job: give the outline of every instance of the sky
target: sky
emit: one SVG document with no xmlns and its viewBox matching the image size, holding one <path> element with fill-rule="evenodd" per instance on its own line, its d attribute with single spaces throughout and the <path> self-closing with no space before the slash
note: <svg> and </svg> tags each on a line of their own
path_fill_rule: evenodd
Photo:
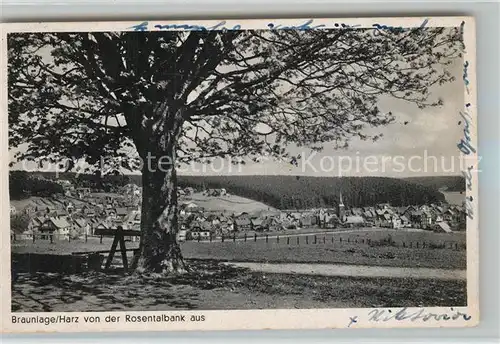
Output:
<svg viewBox="0 0 500 344">
<path fill-rule="evenodd" d="M 463 135 L 463 124 L 459 124 L 461 112 L 464 108 L 464 98 L 465 87 L 462 80 L 463 66 L 462 60 L 458 60 L 448 68 L 455 77 L 455 81 L 444 85 L 430 88 L 433 98 L 443 98 L 443 106 L 420 109 L 414 104 L 390 97 L 381 98 L 378 105 L 382 112 L 392 112 L 396 119 L 393 123 L 385 127 L 368 128 L 363 132 L 375 134 L 380 133 L 384 136 L 376 142 L 362 140 L 354 137 L 347 149 L 334 149 L 332 144 L 325 143 L 322 153 L 317 153 L 302 149 L 290 148 L 290 153 L 302 155 L 295 166 L 287 162 L 268 159 L 258 163 L 248 163 L 244 166 L 238 167 L 232 166 L 224 161 L 217 161 L 209 165 L 193 164 L 180 170 L 180 174 L 196 175 L 201 173 L 210 174 L 224 174 L 293 175 L 316 176 L 372 176 L 403 177 L 433 175 L 457 175 L 461 174 L 459 152 L 457 145 Z"/>
<path fill-rule="evenodd" d="M 432 99 L 442 98 L 444 102 L 443 106 L 420 109 L 414 104 L 387 96 L 380 99 L 378 105 L 382 112 L 392 112 L 396 119 L 393 123 L 384 127 L 368 128 L 362 132 L 369 134 L 383 134 L 382 138 L 375 142 L 353 138 L 347 149 L 334 149 L 333 144 L 325 143 L 323 151 L 319 153 L 296 147 L 290 147 L 290 153 L 302 156 L 294 166 L 287 161 L 264 158 L 258 163 L 249 162 L 245 165 L 235 166 L 227 160 L 216 160 L 210 166 L 197 163 L 181 166 L 177 173 L 187 175 L 214 175 L 218 174 L 233 175 L 292 175 L 315 176 L 372 176 L 403 177 L 433 175 L 460 175 L 459 151 L 457 145 L 463 135 L 463 125 L 459 125 L 460 113 L 464 107 L 464 84 L 462 80 L 463 63 L 460 59 L 447 68 L 456 77 L 454 82 L 430 88 Z M 16 169 L 22 168 L 22 164 L 17 163 L 11 168 Z M 11 149 L 11 159 L 16 151 L 23 148 Z"/>
</svg>

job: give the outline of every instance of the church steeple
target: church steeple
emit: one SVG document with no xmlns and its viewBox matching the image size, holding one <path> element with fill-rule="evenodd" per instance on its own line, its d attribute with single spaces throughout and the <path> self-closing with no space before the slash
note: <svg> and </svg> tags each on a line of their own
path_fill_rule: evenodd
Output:
<svg viewBox="0 0 500 344">
<path fill-rule="evenodd" d="M 343 202 L 342 191 L 340 191 L 338 207 L 337 208 L 337 215 L 340 221 L 343 222 L 345 219 L 345 206 Z"/>
</svg>

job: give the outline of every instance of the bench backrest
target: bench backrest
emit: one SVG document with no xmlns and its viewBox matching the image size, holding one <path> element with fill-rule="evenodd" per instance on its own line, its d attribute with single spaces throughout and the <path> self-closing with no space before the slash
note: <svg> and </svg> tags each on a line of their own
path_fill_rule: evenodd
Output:
<svg viewBox="0 0 500 344">
<path fill-rule="evenodd" d="M 117 234 L 118 230 L 117 228 L 98 228 L 94 230 L 94 235 L 110 236 L 114 236 Z M 126 230 L 122 229 L 121 232 L 123 236 L 141 236 L 141 231 L 139 230 Z"/>
</svg>

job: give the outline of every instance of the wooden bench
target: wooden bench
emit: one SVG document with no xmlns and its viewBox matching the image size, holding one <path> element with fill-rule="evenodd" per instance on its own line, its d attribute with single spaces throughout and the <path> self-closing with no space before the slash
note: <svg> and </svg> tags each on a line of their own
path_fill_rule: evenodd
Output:
<svg viewBox="0 0 500 344">
<path fill-rule="evenodd" d="M 96 254 L 109 253 L 105 265 L 105 270 L 109 269 L 117 249 L 118 244 L 120 245 L 120 249 L 123 266 L 126 273 L 129 267 L 128 262 L 127 255 L 127 251 L 134 251 L 134 257 L 136 257 L 139 252 L 139 249 L 127 249 L 125 245 L 125 237 L 128 236 L 140 237 L 141 233 L 139 230 L 124 230 L 120 225 L 116 228 L 106 229 L 97 229 L 94 233 L 95 235 L 106 236 L 113 236 L 114 238 L 113 242 L 111 246 L 110 250 L 106 250 L 79 252 L 74 252 L 73 255 L 87 255 Z"/>
</svg>

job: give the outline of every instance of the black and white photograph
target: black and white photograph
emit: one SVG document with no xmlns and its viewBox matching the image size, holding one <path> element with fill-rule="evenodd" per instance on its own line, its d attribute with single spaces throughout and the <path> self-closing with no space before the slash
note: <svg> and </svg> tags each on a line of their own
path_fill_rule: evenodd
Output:
<svg viewBox="0 0 500 344">
<path fill-rule="evenodd" d="M 2 282 L 9 281 L 5 308 L 11 328 L 39 329 L 46 326 L 74 328 L 73 314 L 86 314 L 79 319 L 88 326 L 100 326 L 115 314 L 123 314 L 115 326 L 184 322 L 183 313 L 192 322 L 203 323 L 222 311 L 230 319 L 233 311 L 258 311 L 250 316 L 258 319 L 260 311 L 332 310 L 331 327 L 384 326 L 383 321 L 407 319 L 411 324 L 393 326 L 464 326 L 477 320 L 477 191 L 478 162 L 475 103 L 474 19 L 469 17 L 183 21 L 88 23 L 4 25 L 4 112 L 2 117 L 3 147 L 2 164 L 8 167 L 8 193 L 1 193 L 10 208 L 10 220 L 2 232 Z M 355 312 L 338 320 L 336 310 L 364 309 L 362 325 Z M 242 326 L 235 317 L 234 327 Z"/>
</svg>

